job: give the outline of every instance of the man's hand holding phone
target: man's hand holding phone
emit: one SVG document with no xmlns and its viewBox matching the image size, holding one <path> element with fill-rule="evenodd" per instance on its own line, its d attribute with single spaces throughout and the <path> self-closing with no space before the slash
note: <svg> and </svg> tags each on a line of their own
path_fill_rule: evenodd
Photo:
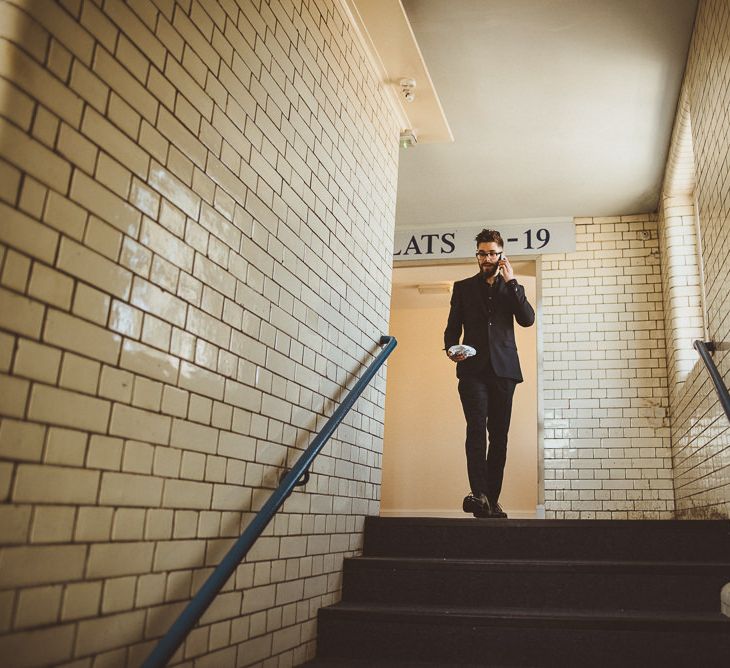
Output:
<svg viewBox="0 0 730 668">
<path fill-rule="evenodd" d="M 498 263 L 499 267 L 499 271 L 502 276 L 504 281 L 507 282 L 515 278 L 513 269 L 507 257 L 503 255 Z"/>
</svg>

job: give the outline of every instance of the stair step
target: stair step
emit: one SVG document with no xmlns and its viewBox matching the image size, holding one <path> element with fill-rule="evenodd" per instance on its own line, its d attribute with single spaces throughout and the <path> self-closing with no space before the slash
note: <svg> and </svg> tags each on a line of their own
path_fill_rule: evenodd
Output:
<svg viewBox="0 0 730 668">
<path fill-rule="evenodd" d="M 441 664 L 458 658 L 461 664 L 509 666 L 576 666 L 598 661 L 603 665 L 725 666 L 730 655 L 730 620 L 720 614 L 655 613 L 590 611 L 502 608 L 469 608 L 418 606 L 379 606 L 342 603 L 319 611 L 318 657 L 325 658 L 372 660 L 383 666 L 385 661 L 422 661 Z"/>
<path fill-rule="evenodd" d="M 398 660 L 392 661 L 379 659 L 373 660 L 361 659 L 323 658 L 318 658 L 302 664 L 302 668 L 325 668 L 329 667 L 344 668 L 434 668 L 435 665 L 439 668 L 482 668 L 484 664 L 480 664 L 457 662 L 451 662 L 445 663 L 440 661 L 436 664 L 432 662 Z"/>
<path fill-rule="evenodd" d="M 604 627 L 627 628 L 636 628 L 637 624 L 672 630 L 686 630 L 690 628 L 697 630 L 700 626 L 730 634 L 730 619 L 719 612 L 707 613 L 694 613 L 655 611 L 623 611 L 611 612 L 599 610 L 580 611 L 557 609 L 537 609 L 510 607 L 487 607 L 391 605 L 383 606 L 342 602 L 319 610 L 327 616 L 332 615 L 355 619 L 360 619 L 362 615 L 376 616 L 380 619 L 394 621 L 411 617 L 420 621 L 441 621 L 445 616 L 452 620 L 468 620 L 470 624 L 507 626 L 525 621 L 543 626 L 559 626 L 574 622 L 580 625 L 598 624 Z"/>
<path fill-rule="evenodd" d="M 350 603 L 417 605 L 454 605 L 468 607 L 494 606 L 590 609 L 644 609 L 693 612 L 714 612 L 720 609 L 720 590 L 730 579 L 730 553 L 726 563 L 653 562 L 552 560 L 492 560 L 364 557 L 344 560 L 343 601 Z"/>
<path fill-rule="evenodd" d="M 513 520 L 422 518 L 366 517 L 363 556 L 374 557 L 418 557 L 472 559 L 523 559 L 529 557 L 538 560 L 583 560 L 683 562 L 726 562 L 730 551 L 730 521 L 720 520 Z"/>
<path fill-rule="evenodd" d="M 730 620 L 720 614 L 720 590 L 730 579 L 730 521 L 616 521 L 504 520 L 366 517 L 363 557 L 344 561 L 343 602 L 318 612 L 318 665 L 390 667 L 449 666 L 585 666 L 590 664 L 632 666 L 727 666 L 730 649 Z"/>
</svg>

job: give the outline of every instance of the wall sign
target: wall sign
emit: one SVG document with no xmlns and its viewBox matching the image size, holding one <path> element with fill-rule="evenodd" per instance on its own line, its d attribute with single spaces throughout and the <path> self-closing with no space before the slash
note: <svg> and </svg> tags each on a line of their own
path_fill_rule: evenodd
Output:
<svg viewBox="0 0 730 668">
<path fill-rule="evenodd" d="M 575 223 L 571 220 L 530 221 L 502 223 L 496 222 L 464 226 L 402 230 L 395 231 L 394 261 L 441 259 L 454 259 L 473 258 L 476 248 L 475 237 L 484 227 L 500 231 L 505 243 L 504 250 L 507 256 L 520 256 L 553 253 L 567 253 L 575 251 Z"/>
</svg>

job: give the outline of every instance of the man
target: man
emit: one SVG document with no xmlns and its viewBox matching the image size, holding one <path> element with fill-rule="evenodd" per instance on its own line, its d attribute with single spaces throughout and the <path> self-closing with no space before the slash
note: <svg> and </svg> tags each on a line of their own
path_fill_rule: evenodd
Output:
<svg viewBox="0 0 730 668">
<path fill-rule="evenodd" d="M 524 289 L 517 281 L 509 261 L 503 254 L 503 239 L 498 231 L 484 229 L 476 237 L 479 274 L 454 284 L 448 321 L 444 334 L 445 349 L 449 358 L 457 364 L 458 389 L 466 421 L 466 459 L 471 493 L 463 500 L 463 511 L 478 517 L 507 518 L 499 503 L 502 484 L 513 397 L 516 384 L 523 381 L 514 335 L 514 321 L 524 327 L 532 326 L 535 318 L 534 310 L 525 297 Z M 476 349 L 476 355 L 470 356 L 459 350 L 449 352 L 450 348 L 458 344 L 463 329 L 463 345 Z M 489 446 L 487 455 L 487 430 L 489 435 Z"/>
</svg>

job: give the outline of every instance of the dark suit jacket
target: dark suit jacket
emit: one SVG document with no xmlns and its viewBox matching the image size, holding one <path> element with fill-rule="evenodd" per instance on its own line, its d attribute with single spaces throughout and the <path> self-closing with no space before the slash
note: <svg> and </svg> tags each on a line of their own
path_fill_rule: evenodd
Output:
<svg viewBox="0 0 730 668">
<path fill-rule="evenodd" d="M 493 313 L 490 319 L 480 292 L 483 288 L 481 274 L 454 283 L 448 320 L 444 335 L 445 350 L 458 343 L 463 330 L 463 344 L 475 347 L 477 354 L 457 364 L 457 378 L 484 373 L 490 359 L 495 375 L 523 382 L 514 334 L 514 320 L 524 327 L 532 326 L 535 318 L 534 310 L 527 300 L 523 287 L 514 280 L 506 284 L 500 275 L 493 285 Z"/>
</svg>

